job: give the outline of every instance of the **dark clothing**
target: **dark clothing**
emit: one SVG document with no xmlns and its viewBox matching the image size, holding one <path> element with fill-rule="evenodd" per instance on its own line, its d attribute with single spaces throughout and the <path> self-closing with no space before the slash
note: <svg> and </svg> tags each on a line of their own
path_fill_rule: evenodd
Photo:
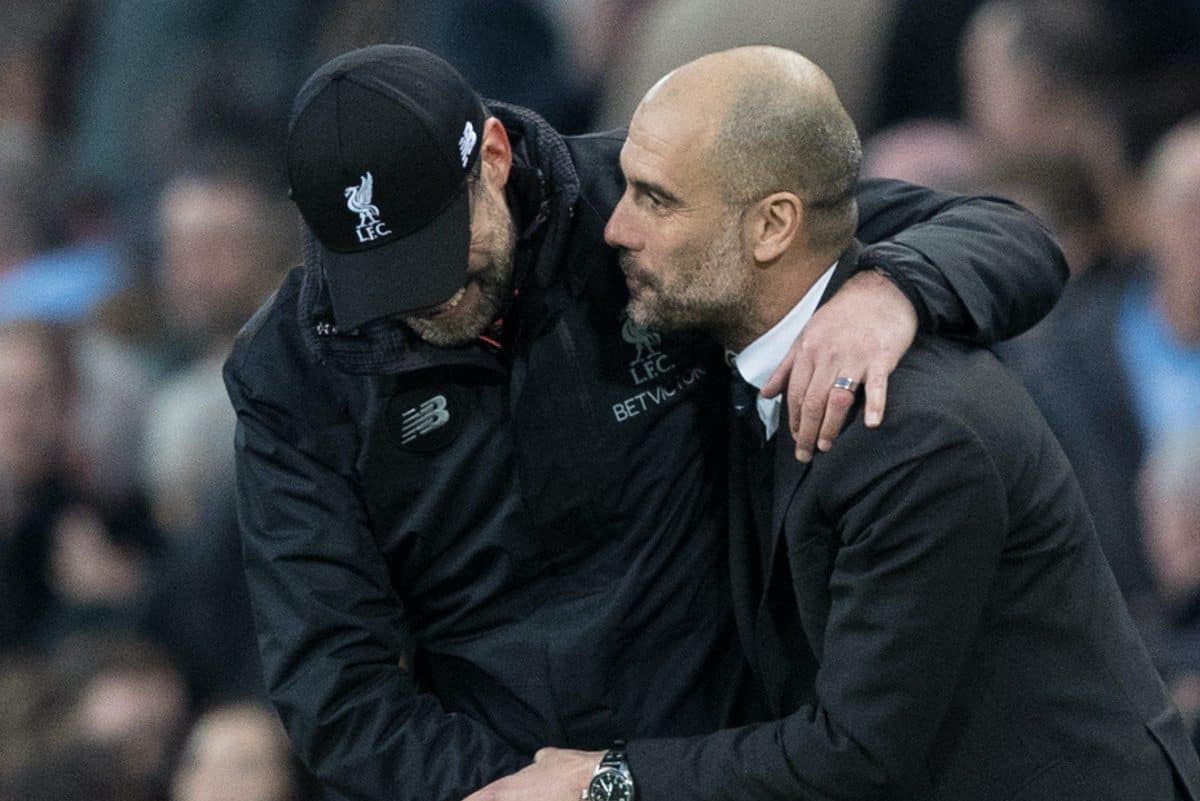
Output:
<svg viewBox="0 0 1200 801">
<path fill-rule="evenodd" d="M 241 543 L 231 486 L 222 484 L 209 494 L 198 528 L 170 539 L 156 562 L 149 594 L 139 619 L 142 635 L 165 649 L 187 679 L 194 708 L 207 708 L 232 698 L 265 697 L 242 561 Z"/>
<path fill-rule="evenodd" d="M 521 237 L 514 268 L 520 297 L 504 316 L 503 347 L 431 348 L 399 324 L 385 320 L 348 334 L 332 333 L 317 264 L 293 273 L 244 330 L 226 367 L 226 383 L 238 414 L 237 465 L 246 568 L 267 686 L 299 753 L 337 798 L 456 801 L 487 782 L 522 767 L 543 744 L 600 749 L 619 736 L 690 735 L 762 716 L 734 632 L 724 560 L 724 364 L 719 346 L 696 338 L 660 336 L 631 325 L 623 314 L 628 294 L 614 254 L 602 241 L 603 225 L 624 188 L 617 162 L 620 133 L 562 139 L 528 111 L 495 106 L 515 146 L 508 201 Z M 1034 218 L 1004 202 L 963 199 L 877 181 L 861 189 L 862 236 L 872 240 L 912 226 L 889 244 L 867 250 L 865 262 L 883 264 L 919 299 L 929 324 L 990 339 L 1014 333 L 1044 314 L 1066 277 L 1059 252 Z M 945 259 L 948 238 L 970 249 Z M 953 265 L 953 274 L 940 278 L 929 261 Z"/>
<path fill-rule="evenodd" d="M 887 418 L 878 430 L 865 429 L 859 408 L 831 451 L 804 465 L 794 460 L 786 437 L 773 440 L 774 480 L 764 531 L 753 515 L 755 449 L 735 439 L 731 444 L 731 570 L 737 628 L 776 721 L 704 737 L 630 742 L 629 761 L 643 801 L 902 799 L 926 801 L 1165 801 L 1200 798 L 1200 766 L 1181 721 L 1135 632 L 1099 546 L 1067 460 L 1027 394 L 990 353 L 921 335 L 890 379 Z M 829 292 L 851 273 L 839 267 Z"/>
<path fill-rule="evenodd" d="M 1077 476 L 1103 548 L 1126 599 L 1137 608 L 1154 591 L 1144 553 L 1136 491 L 1146 445 L 1135 412 L 1128 376 L 1121 362 L 1117 329 L 1122 300 L 1133 276 L 1128 271 L 1096 267 L 1073 280 L 1064 292 L 1061 304 L 1033 330 L 995 349 L 1020 377 L 1063 448 Z"/>
<path fill-rule="evenodd" d="M 30 490 L 17 518 L 11 525 L 0 524 L 0 656 L 24 649 L 33 650 L 38 647 L 54 597 L 48 579 L 53 529 L 59 515 L 75 498 L 60 476 L 51 476 Z"/>
</svg>

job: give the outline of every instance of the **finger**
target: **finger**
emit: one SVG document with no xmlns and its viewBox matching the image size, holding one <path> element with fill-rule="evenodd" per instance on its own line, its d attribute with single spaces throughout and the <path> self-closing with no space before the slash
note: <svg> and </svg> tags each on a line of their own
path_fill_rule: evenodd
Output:
<svg viewBox="0 0 1200 801">
<path fill-rule="evenodd" d="M 834 377 L 832 368 L 823 368 L 815 371 L 805 393 L 797 406 L 798 413 L 789 418 L 794 421 L 793 434 L 795 441 L 796 459 L 805 463 L 811 459 L 819 430 L 824 417 L 829 395 Z M 792 394 L 789 389 L 789 403 Z"/>
<path fill-rule="evenodd" d="M 817 446 L 820 451 L 827 452 L 832 448 L 833 442 L 841 431 L 849 411 L 856 399 L 856 393 L 844 388 L 833 387 L 829 392 L 827 406 L 818 436 Z M 846 376 L 844 372 L 840 375 Z"/>
<path fill-rule="evenodd" d="M 762 397 L 771 398 L 779 394 L 783 389 L 791 384 L 792 377 L 800 357 L 793 347 L 787 354 L 773 372 L 761 391 Z"/>
<path fill-rule="evenodd" d="M 793 436 L 798 428 L 802 417 L 802 404 L 811 387 L 816 369 L 816 364 L 809 354 L 800 349 L 796 349 L 796 356 L 790 376 L 787 380 L 787 392 L 785 398 L 787 405 Z"/>
<path fill-rule="evenodd" d="M 864 419 L 865 425 L 870 428 L 878 427 L 883 419 L 887 398 L 888 370 L 869 367 L 865 384 L 865 393 L 866 397 Z"/>
<path fill-rule="evenodd" d="M 534 759 L 534 763 L 537 764 L 542 762 L 549 758 L 552 754 L 553 749 L 549 748 L 542 748 L 535 752 Z"/>
</svg>

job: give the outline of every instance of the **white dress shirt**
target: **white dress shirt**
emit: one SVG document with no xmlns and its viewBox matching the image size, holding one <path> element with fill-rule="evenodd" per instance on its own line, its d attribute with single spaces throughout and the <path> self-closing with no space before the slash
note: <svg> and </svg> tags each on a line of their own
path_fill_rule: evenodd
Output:
<svg viewBox="0 0 1200 801">
<path fill-rule="evenodd" d="M 813 315 L 837 265 L 836 260 L 818 279 L 794 307 L 774 326 L 732 357 L 733 363 L 741 375 L 747 382 L 761 391 L 792 345 Z M 771 439 L 778 428 L 782 394 L 769 399 L 758 396 L 756 405 L 759 416 L 764 425 L 767 439 Z"/>
</svg>

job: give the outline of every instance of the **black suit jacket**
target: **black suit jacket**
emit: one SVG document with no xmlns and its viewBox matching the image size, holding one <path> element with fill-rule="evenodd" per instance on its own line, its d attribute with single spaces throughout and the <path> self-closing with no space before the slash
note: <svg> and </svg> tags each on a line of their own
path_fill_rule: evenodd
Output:
<svg viewBox="0 0 1200 801">
<path fill-rule="evenodd" d="M 943 340 L 919 338 L 890 380 L 887 416 L 879 430 L 866 430 L 859 409 L 830 452 L 805 465 L 794 461 L 786 432 L 774 438 L 774 479 L 767 563 L 745 497 L 742 442 L 731 444 L 731 564 L 738 628 L 776 720 L 702 737 L 632 742 L 628 756 L 643 801 L 907 799 L 930 801 L 1158 801 L 1200 798 L 1200 763 L 1128 617 L 1064 455 L 1027 395 L 992 354 Z M 826 298 L 848 277 L 853 253 L 843 257 Z"/>
</svg>

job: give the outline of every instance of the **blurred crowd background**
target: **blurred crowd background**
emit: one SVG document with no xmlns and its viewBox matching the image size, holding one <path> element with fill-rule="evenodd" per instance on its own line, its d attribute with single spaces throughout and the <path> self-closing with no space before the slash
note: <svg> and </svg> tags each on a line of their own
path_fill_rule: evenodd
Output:
<svg viewBox="0 0 1200 801">
<path fill-rule="evenodd" d="M 382 41 L 422 44 L 447 57 L 487 96 L 530 106 L 566 133 L 623 125 L 646 88 L 668 70 L 704 52 L 745 43 L 775 43 L 806 53 L 829 71 L 865 137 L 865 171 L 954 190 L 1009 195 L 1039 213 L 1060 237 L 1074 274 L 1063 300 L 1039 327 L 998 349 L 1026 381 L 1076 468 L 1109 559 L 1156 663 L 1193 726 L 1200 703 L 1200 1 L 1187 0 L 429 0 L 3 0 L 0 4 L 0 800 L 301 801 L 313 794 L 261 696 L 231 491 L 233 418 L 219 370 L 236 331 L 298 258 L 298 218 L 286 200 L 282 150 L 291 97 L 312 68 L 345 49 Z"/>
</svg>

